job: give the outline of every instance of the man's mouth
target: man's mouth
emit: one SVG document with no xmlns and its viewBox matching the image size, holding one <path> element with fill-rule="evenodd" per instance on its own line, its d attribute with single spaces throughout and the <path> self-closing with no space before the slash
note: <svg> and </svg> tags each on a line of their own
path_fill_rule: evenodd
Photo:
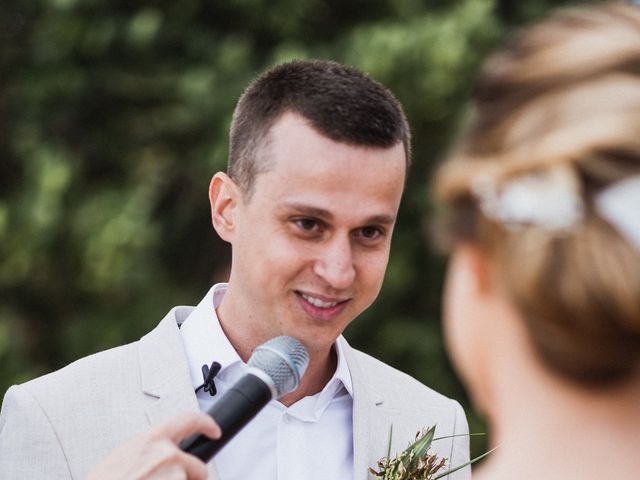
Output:
<svg viewBox="0 0 640 480">
<path fill-rule="evenodd" d="M 350 298 L 331 298 L 298 291 L 296 293 L 300 301 L 301 306 L 306 313 L 317 320 L 327 321 L 337 317 L 344 309 Z"/>
<path fill-rule="evenodd" d="M 342 301 L 325 301 L 307 294 L 301 293 L 300 292 L 300 296 L 308 302 L 315 306 L 319 308 L 330 308 L 338 305 Z"/>
</svg>

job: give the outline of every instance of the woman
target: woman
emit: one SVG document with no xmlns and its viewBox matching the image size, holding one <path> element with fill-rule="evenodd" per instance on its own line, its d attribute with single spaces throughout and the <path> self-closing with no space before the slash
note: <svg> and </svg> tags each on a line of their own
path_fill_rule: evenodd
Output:
<svg viewBox="0 0 640 480">
<path fill-rule="evenodd" d="M 640 478 L 640 192 L 640 8 L 627 5 L 612 5 L 564 11 L 516 36 L 506 49 L 489 60 L 478 85 L 472 122 L 459 145 L 440 170 L 436 185 L 440 201 L 448 212 L 447 235 L 452 254 L 445 299 L 445 326 L 451 355 L 478 408 L 487 415 L 493 445 L 499 445 L 475 478 L 496 480 Z"/>
</svg>

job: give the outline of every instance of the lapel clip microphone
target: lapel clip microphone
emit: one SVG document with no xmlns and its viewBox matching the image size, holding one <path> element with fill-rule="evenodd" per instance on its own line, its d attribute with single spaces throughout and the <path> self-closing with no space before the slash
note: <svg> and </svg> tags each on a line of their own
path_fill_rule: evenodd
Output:
<svg viewBox="0 0 640 480">
<path fill-rule="evenodd" d="M 219 372 L 221 368 L 221 364 L 219 362 L 213 361 L 210 367 L 206 365 L 202 365 L 202 371 L 204 383 L 195 389 L 196 394 L 200 389 L 204 389 L 205 392 L 209 393 L 211 397 L 215 396 L 217 392 L 216 385 L 215 387 L 214 379 Z"/>
</svg>

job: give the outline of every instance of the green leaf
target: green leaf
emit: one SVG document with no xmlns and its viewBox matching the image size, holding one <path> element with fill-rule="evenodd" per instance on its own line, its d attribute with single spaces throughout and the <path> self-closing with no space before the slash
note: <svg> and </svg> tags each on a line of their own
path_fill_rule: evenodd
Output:
<svg viewBox="0 0 640 480">
<path fill-rule="evenodd" d="M 415 467 L 419 458 L 426 454 L 430 447 L 435 434 L 435 426 L 431 426 L 426 431 L 419 435 L 415 442 L 409 446 L 406 451 L 410 453 L 405 464 L 412 469 Z"/>
<path fill-rule="evenodd" d="M 487 434 L 480 432 L 482 433 L 470 433 L 458 434 L 450 435 L 439 437 L 434 438 L 433 441 L 434 441 L 451 438 L 465 436 L 484 436 Z"/>
<path fill-rule="evenodd" d="M 465 467 L 470 465 L 492 453 L 497 447 L 496 447 L 481 455 L 463 464 L 453 468 L 443 473 L 438 475 L 430 480 L 437 480 L 445 477 Z"/>
</svg>

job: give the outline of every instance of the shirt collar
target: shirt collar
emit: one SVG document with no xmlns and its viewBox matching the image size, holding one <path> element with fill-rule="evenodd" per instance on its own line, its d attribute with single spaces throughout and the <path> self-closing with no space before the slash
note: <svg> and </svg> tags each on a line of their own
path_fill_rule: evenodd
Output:
<svg viewBox="0 0 640 480">
<path fill-rule="evenodd" d="M 289 413 L 300 420 L 313 422 L 318 421 L 326 409 L 335 401 L 342 401 L 347 400 L 351 401 L 352 397 L 352 384 L 350 372 L 346 363 L 340 342 L 336 341 L 334 345 L 336 350 L 337 362 L 336 371 L 330 380 L 320 392 L 314 395 L 304 398 L 292 405 L 289 409 Z"/>
<path fill-rule="evenodd" d="M 336 341 L 334 344 L 336 350 L 337 360 L 337 364 L 336 371 L 332 379 L 329 383 L 335 380 L 340 381 L 351 397 L 353 394 L 353 389 L 351 375 L 348 367 L 343 349 L 342 343 L 340 341 Z"/>
<path fill-rule="evenodd" d="M 238 364 L 245 365 L 223 331 L 215 309 L 220 305 L 228 286 L 228 283 L 218 283 L 211 288 L 201 301 L 182 323 L 180 329 L 190 369 L 192 384 L 194 389 L 203 384 L 202 365 L 210 366 L 213 361 L 220 363 L 221 369 L 218 375 L 223 379 L 225 370 Z M 337 361 L 336 371 L 331 379 L 319 394 L 317 406 L 323 405 L 322 411 L 333 398 L 340 394 L 342 386 L 351 397 L 353 393 L 351 376 L 340 341 L 335 341 L 334 346 L 336 351 Z"/>
<path fill-rule="evenodd" d="M 203 384 L 202 365 L 210 366 L 213 361 L 217 361 L 221 366 L 220 375 L 230 367 L 243 362 L 236 351 L 227 338 L 223 331 L 216 313 L 216 309 L 220 304 L 227 288 L 227 283 L 220 283 L 213 286 L 181 325 L 180 329 L 188 360 L 192 382 L 194 389 Z"/>
</svg>

